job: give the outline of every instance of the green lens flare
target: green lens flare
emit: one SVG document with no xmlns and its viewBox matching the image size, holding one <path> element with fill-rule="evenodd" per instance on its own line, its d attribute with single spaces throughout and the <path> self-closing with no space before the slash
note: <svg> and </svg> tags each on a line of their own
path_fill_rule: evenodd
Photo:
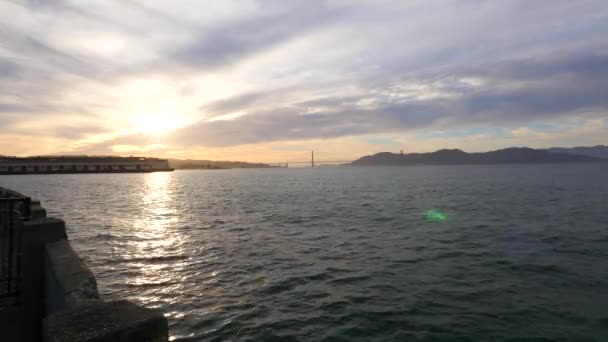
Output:
<svg viewBox="0 0 608 342">
<path fill-rule="evenodd" d="M 442 222 L 447 220 L 447 217 L 442 213 L 436 210 L 428 210 L 426 213 L 426 221 L 431 222 Z"/>
</svg>

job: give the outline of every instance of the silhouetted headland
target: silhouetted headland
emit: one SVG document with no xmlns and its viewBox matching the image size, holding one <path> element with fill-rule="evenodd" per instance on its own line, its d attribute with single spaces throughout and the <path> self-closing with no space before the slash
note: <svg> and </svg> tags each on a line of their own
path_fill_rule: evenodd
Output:
<svg viewBox="0 0 608 342">
<path fill-rule="evenodd" d="M 358 166 L 389 165 L 454 165 L 477 164 L 522 164 L 555 163 L 583 163 L 608 162 L 608 159 L 603 159 L 582 155 L 552 152 L 545 150 L 540 150 L 529 148 L 508 148 L 495 151 L 476 153 L 468 153 L 458 149 L 444 149 L 429 153 L 417 153 L 401 154 L 384 152 L 369 156 L 365 156 L 353 162 L 351 165 Z"/>
<path fill-rule="evenodd" d="M 608 146 L 600 145 L 589 147 L 578 147 L 568 148 L 554 147 L 545 150 L 550 152 L 559 153 L 579 155 L 585 155 L 590 157 L 599 158 L 608 158 Z"/>
</svg>

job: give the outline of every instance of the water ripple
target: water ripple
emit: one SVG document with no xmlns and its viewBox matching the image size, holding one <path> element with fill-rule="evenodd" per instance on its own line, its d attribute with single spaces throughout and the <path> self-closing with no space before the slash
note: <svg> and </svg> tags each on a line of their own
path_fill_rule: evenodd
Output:
<svg viewBox="0 0 608 342">
<path fill-rule="evenodd" d="M 0 178 L 3 185 L 42 199 L 50 213 L 56 213 L 67 220 L 70 238 L 97 276 L 100 289 L 107 299 L 125 298 L 166 312 L 173 341 L 269 340 L 392 341 L 608 341 L 608 258 L 607 216 L 608 180 L 606 167 L 578 165 L 554 167 L 546 166 L 362 168 L 353 169 L 188 171 L 160 174 L 97 175 L 64 175 Z M 426 222 L 425 213 L 431 209 L 441 211 L 448 219 L 443 222 Z"/>
</svg>

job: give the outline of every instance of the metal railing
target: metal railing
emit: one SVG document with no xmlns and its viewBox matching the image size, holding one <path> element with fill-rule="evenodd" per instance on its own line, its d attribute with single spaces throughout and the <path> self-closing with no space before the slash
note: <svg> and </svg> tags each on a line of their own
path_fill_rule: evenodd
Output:
<svg viewBox="0 0 608 342">
<path fill-rule="evenodd" d="M 21 285 L 22 230 L 24 222 L 30 219 L 31 205 L 31 199 L 20 194 L 4 192 L 0 194 L 8 197 L 0 197 L 0 307 L 16 304 L 19 300 Z"/>
</svg>

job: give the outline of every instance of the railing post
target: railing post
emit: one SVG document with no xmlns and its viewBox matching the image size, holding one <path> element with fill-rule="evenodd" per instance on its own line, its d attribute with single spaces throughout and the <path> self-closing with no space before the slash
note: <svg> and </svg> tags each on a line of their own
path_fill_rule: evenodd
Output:
<svg viewBox="0 0 608 342">
<path fill-rule="evenodd" d="M 24 331 L 24 341 L 39 341 L 41 337 L 41 322 L 45 314 L 44 285 L 44 251 L 46 243 L 48 243 L 68 238 L 65 229 L 65 224 L 63 220 L 52 218 L 42 218 L 26 222 L 24 226 L 22 239 L 23 241 L 23 249 L 22 268 L 23 274 L 22 291 L 24 318 L 25 326 L 29 328 Z"/>
<path fill-rule="evenodd" d="M 0 298 L 4 299 L 0 303 L 0 307 L 3 307 L 16 304 L 19 299 L 21 272 L 21 234 L 24 219 L 29 209 L 29 197 L 4 197 L 0 198 L 0 286 Z M 6 191 L 2 191 L 2 196 L 9 196 L 13 195 Z"/>
<path fill-rule="evenodd" d="M 28 341 L 32 339 L 24 339 L 25 321 L 23 306 L 23 289 L 24 283 L 22 269 L 23 231 L 24 221 L 30 218 L 30 199 L 16 192 L 1 188 L 0 190 L 0 286 L 0 330 L 4 339 L 8 341 Z M 34 330 L 38 331 L 37 326 Z"/>
<path fill-rule="evenodd" d="M 14 202 L 9 200 L 8 205 L 8 224 L 6 228 L 8 232 L 7 243 L 8 241 L 7 266 L 8 269 L 5 275 L 7 284 L 7 295 L 11 296 L 12 292 L 11 289 L 14 276 L 12 268 L 14 260 L 13 261 L 14 245 L 14 209 Z"/>
</svg>

